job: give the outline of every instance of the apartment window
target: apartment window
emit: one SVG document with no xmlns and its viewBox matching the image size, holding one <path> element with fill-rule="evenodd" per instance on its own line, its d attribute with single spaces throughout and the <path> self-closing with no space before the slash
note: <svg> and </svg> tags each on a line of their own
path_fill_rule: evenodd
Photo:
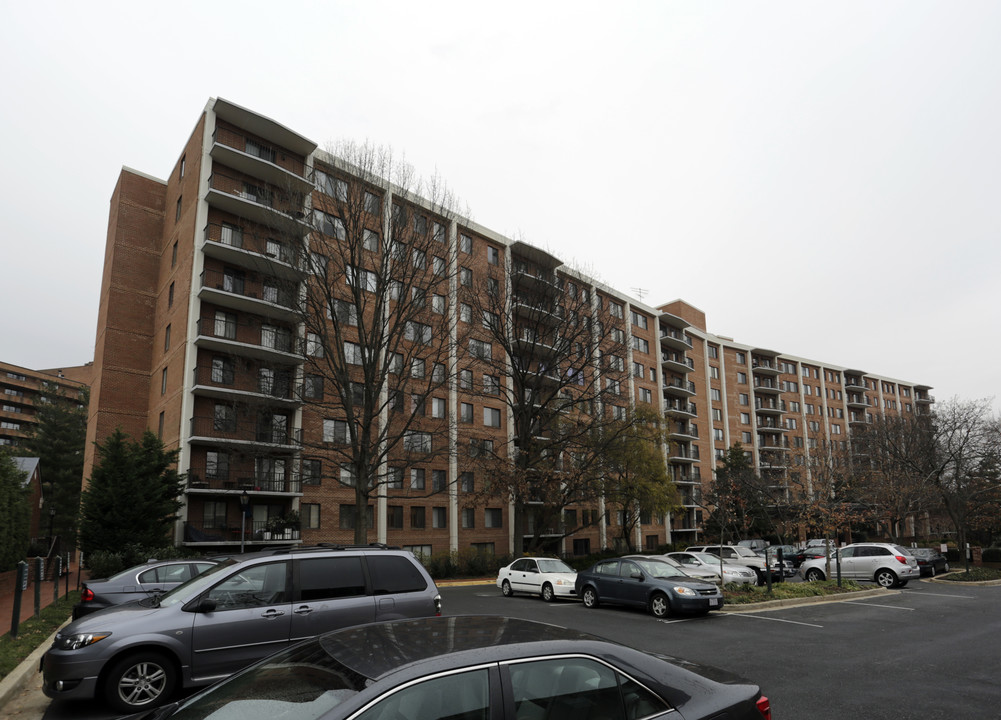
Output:
<svg viewBox="0 0 1001 720">
<path fill-rule="evenodd" d="M 470 493 L 474 492 L 474 488 L 475 482 L 473 473 L 468 471 L 460 474 L 459 479 L 459 491 L 465 493 Z"/>
<path fill-rule="evenodd" d="M 359 365 L 362 364 L 362 350 L 359 344 L 351 342 L 344 342 L 344 353 L 345 361 L 349 364 Z M 310 352 L 309 345 L 311 341 L 307 341 L 307 355 L 322 357 L 322 347 L 316 348 L 320 351 L 318 355 Z M 315 337 L 311 332 L 309 335 Z M 318 343 L 318 338 L 316 342 Z"/>
<path fill-rule="evenodd" d="M 819 422 L 815 421 L 810 421 L 808 424 L 809 430 L 812 432 L 818 432 L 820 428 Z"/>
<path fill-rule="evenodd" d="M 323 377 L 315 374 L 308 374 L 304 376 L 303 389 L 303 396 L 308 399 L 323 399 Z"/>
<path fill-rule="evenodd" d="M 495 330 L 500 329 L 500 316 L 496 313 L 488 311 L 483 311 L 482 322 L 483 327 L 489 330 Z"/>
<path fill-rule="evenodd" d="M 483 419 L 484 425 L 488 427 L 499 428 L 501 425 L 501 410 L 494 408 L 483 407 Z"/>
<path fill-rule="evenodd" d="M 388 477 L 386 484 L 387 489 L 394 490 L 403 490 L 403 472 L 402 468 L 389 468 L 387 475 Z"/>
<path fill-rule="evenodd" d="M 721 401 L 721 393 L 720 389 L 712 388 L 711 391 L 711 399 L 714 401 Z"/>
<path fill-rule="evenodd" d="M 408 321 L 405 326 L 405 330 L 404 337 L 408 340 L 427 345 L 431 343 L 432 335 L 432 330 L 431 326 L 423 323 Z"/>
<path fill-rule="evenodd" d="M 432 404 L 431 408 L 432 412 L 432 417 L 438 419 L 444 419 L 447 414 L 447 400 L 443 398 L 432 398 Z"/>
<path fill-rule="evenodd" d="M 632 336 L 632 345 L 633 349 L 639 352 L 644 353 L 649 353 L 649 341 L 643 338 L 636 336 Z"/>
<path fill-rule="evenodd" d="M 489 395 L 500 395 L 500 377 L 487 374 L 483 374 L 483 393 Z"/>
<path fill-rule="evenodd" d="M 786 418 L 784 422 L 787 429 L 794 430 L 798 429 L 798 420 L 795 418 Z"/>
<path fill-rule="evenodd" d="M 832 424 L 831 426 L 831 430 L 832 434 L 837 435 L 841 434 L 841 426 L 838 424 Z"/>
<path fill-rule="evenodd" d="M 444 258 L 435 255 L 432 259 L 432 271 L 435 276 L 444 276 L 446 271 L 446 262 Z"/>
<path fill-rule="evenodd" d="M 432 296 L 432 312 L 443 315 L 445 313 L 446 301 L 446 296 L 436 294 Z"/>
<path fill-rule="evenodd" d="M 441 492 L 445 490 L 447 486 L 447 474 L 445 470 L 432 470 L 432 492 Z"/>
<path fill-rule="evenodd" d="M 709 345 L 707 349 L 708 351 L 708 356 L 713 359 L 718 359 L 718 347 L 713 345 Z"/>
<path fill-rule="evenodd" d="M 374 272 L 357 268 L 348 264 L 345 269 L 345 277 L 347 284 L 354 288 L 360 288 L 365 291 L 374 292 L 378 289 L 378 275 Z"/>
<path fill-rule="evenodd" d="M 815 414 L 815 406 L 812 404 L 806 404 L 805 409 L 806 407 L 806 414 L 811 415 Z"/>
<path fill-rule="evenodd" d="M 626 418 L 626 408 L 622 406 L 614 406 L 613 404 L 612 408 L 612 415 L 614 420 L 619 421 L 624 421 Z"/>
<path fill-rule="evenodd" d="M 347 421 L 330 419 L 324 419 L 323 424 L 323 442 L 343 444 L 349 442 L 349 429 Z"/>
<path fill-rule="evenodd" d="M 459 318 L 461 322 L 471 323 L 472 319 L 472 307 L 465 303 L 460 303 L 459 314 Z"/>
<path fill-rule="evenodd" d="M 612 317 L 619 318 L 619 319 L 623 318 L 624 308 L 622 304 L 613 301 L 609 301 L 609 313 Z"/>
<path fill-rule="evenodd" d="M 472 270 L 466 267 L 461 267 L 459 275 L 460 284 L 466 287 L 472 287 Z"/>
<path fill-rule="evenodd" d="M 650 389 L 646 388 L 639 388 L 638 393 L 640 402 L 646 403 L 648 404 L 652 403 L 652 393 Z"/>
<path fill-rule="evenodd" d="M 743 352 L 736 352 L 736 363 L 742 365 L 746 365 L 746 354 Z"/>
<path fill-rule="evenodd" d="M 407 451 L 429 453 L 432 449 L 432 437 L 430 432 L 407 431 L 404 436 L 403 441 L 403 448 Z"/>
<path fill-rule="evenodd" d="M 737 380 L 738 384 L 747 384 L 748 380 L 747 373 L 743 372 L 737 372 Z"/>
<path fill-rule="evenodd" d="M 340 529 L 351 530 L 355 529 L 355 520 L 356 506 L 353 504 L 343 504 L 339 506 L 339 525 Z M 374 513 L 372 505 L 367 505 L 367 520 L 366 524 L 368 528 L 374 527 Z"/>
<path fill-rule="evenodd" d="M 179 196 L 176 203 L 175 216 L 175 222 L 179 221 L 181 216 L 182 200 L 182 196 Z"/>
<path fill-rule="evenodd" d="M 473 421 L 474 408 L 472 404 L 468 403 L 460 403 L 459 421 L 463 423 L 472 423 Z"/>
<path fill-rule="evenodd" d="M 501 508 L 485 508 L 485 517 L 484 526 L 487 528 L 499 528 L 503 527 L 502 521 L 503 515 Z"/>
<path fill-rule="evenodd" d="M 797 401 L 789 401 L 789 411 L 797 413 L 800 412 L 801 404 Z"/>
<path fill-rule="evenodd" d="M 745 406 L 749 405 L 749 395 L 745 393 L 741 393 L 739 396 L 739 404 Z"/>
<path fill-rule="evenodd" d="M 493 265 L 499 265 L 499 250 L 492 246 L 487 246 L 487 258 L 488 264 Z"/>
<path fill-rule="evenodd" d="M 432 507 L 432 528 L 439 529 L 447 528 L 447 508 L 443 507 Z"/>
<path fill-rule="evenodd" d="M 471 370 L 461 370 L 459 376 L 459 388 L 465 390 L 473 390 L 473 374 Z"/>
<path fill-rule="evenodd" d="M 498 297 L 499 293 L 499 283 L 497 279 L 492 277 L 487 279 L 487 292 L 488 296 L 494 298 Z"/>
<path fill-rule="evenodd" d="M 648 319 L 645 315 L 632 311 L 631 314 L 631 324 L 639 327 L 643 329 L 648 329 Z"/>
<path fill-rule="evenodd" d="M 165 329 L 164 338 L 164 352 L 167 352 L 169 350 L 171 341 L 171 324 L 168 324 Z"/>
<path fill-rule="evenodd" d="M 167 386 L 167 376 L 168 372 L 166 367 L 162 370 L 161 379 L 161 395 L 165 394 Z"/>
<path fill-rule="evenodd" d="M 368 191 L 364 191 L 364 210 L 371 214 L 379 214 L 381 211 L 381 199 L 378 194 Z"/>
<path fill-rule="evenodd" d="M 302 485 L 320 485 L 322 476 L 322 462 L 320 459 L 311 458 L 302 460 L 301 471 Z"/>
<path fill-rule="evenodd" d="M 221 480 L 227 480 L 229 476 L 229 453 L 214 451 L 208 451 L 206 454 L 206 467 L 205 472 L 206 478 Z"/>
<path fill-rule="evenodd" d="M 174 282 L 171 282 L 168 292 L 168 308 L 172 307 L 174 300 L 174 296 L 175 286 Z"/>
<path fill-rule="evenodd" d="M 475 508 L 463 508 L 461 512 L 461 527 L 464 529 L 471 529 L 475 528 Z"/>
<path fill-rule="evenodd" d="M 750 417 L 749 413 L 741 412 L 740 415 L 740 422 L 743 424 L 750 424 Z"/>
<path fill-rule="evenodd" d="M 303 503 L 301 506 L 301 516 L 302 526 L 306 529 L 320 529 L 320 504 L 314 503 Z"/>
<path fill-rule="evenodd" d="M 378 232 L 373 230 L 365 229 L 363 232 L 363 237 L 362 246 L 365 251 L 377 252 L 381 244 L 380 236 Z"/>
<path fill-rule="evenodd" d="M 492 359 L 492 347 L 490 343 L 475 339 L 470 339 L 469 344 L 470 353 L 475 357 L 486 360 Z"/>
<path fill-rule="evenodd" d="M 338 299 L 334 299 L 331 304 L 331 308 L 328 314 L 328 318 L 337 321 L 337 323 L 350 326 L 358 326 L 358 317 L 357 308 L 353 302 Z"/>
<path fill-rule="evenodd" d="M 426 363 L 424 359 L 418 358 L 414 358 L 411 362 L 411 370 L 410 374 L 412 378 L 421 379 L 425 377 L 425 372 Z"/>
<path fill-rule="evenodd" d="M 317 169 L 314 174 L 317 190 L 342 202 L 347 201 L 348 189 L 347 181 L 336 178 L 324 171 Z"/>
<path fill-rule="evenodd" d="M 712 419 L 716 421 L 722 421 L 722 414 L 721 409 L 713 408 L 711 412 L 712 412 Z"/>
<path fill-rule="evenodd" d="M 413 529 L 423 529 L 426 527 L 425 508 L 423 507 L 410 507 L 410 527 Z"/>
<path fill-rule="evenodd" d="M 203 530 L 219 529 L 223 529 L 227 527 L 226 516 L 226 503 L 223 501 L 205 501 L 203 508 Z"/>
<path fill-rule="evenodd" d="M 459 248 L 460 252 L 467 254 L 472 254 L 473 250 L 473 241 L 471 237 L 464 234 L 460 234 Z"/>
<path fill-rule="evenodd" d="M 171 262 L 171 268 L 175 267 L 177 262 L 178 248 L 178 243 L 176 240 L 172 247 Z"/>
<path fill-rule="evenodd" d="M 425 490 L 425 469 L 421 468 L 412 468 L 410 472 L 410 487 L 414 490 Z"/>
<path fill-rule="evenodd" d="M 742 431 L 741 436 L 741 440 L 743 444 L 750 444 L 752 440 L 752 436 L 751 432 L 747 431 Z"/>
<path fill-rule="evenodd" d="M 711 378 L 715 379 L 719 379 L 719 368 L 716 366 L 710 366 L 710 374 Z"/>
<path fill-rule="evenodd" d="M 233 432 L 236 428 L 236 420 L 235 409 L 231 406 L 224 404 L 217 404 L 214 406 L 213 419 L 213 429 L 217 431 L 226 432 Z"/>
<path fill-rule="evenodd" d="M 186 155 L 182 155 L 179 166 L 179 179 L 183 178 L 185 174 L 186 164 Z"/>
</svg>

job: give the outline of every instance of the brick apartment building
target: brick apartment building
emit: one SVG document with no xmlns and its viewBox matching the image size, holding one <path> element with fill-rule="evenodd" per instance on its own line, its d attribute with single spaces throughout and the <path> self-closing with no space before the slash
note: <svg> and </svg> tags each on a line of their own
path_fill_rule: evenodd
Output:
<svg viewBox="0 0 1001 720">
<path fill-rule="evenodd" d="M 0 446 L 18 446 L 37 423 L 36 415 L 39 405 L 49 401 L 55 394 L 77 400 L 90 383 L 93 371 L 92 364 L 67 368 L 36 371 L 0 361 Z"/>
<path fill-rule="evenodd" d="M 355 495 L 339 481 L 344 471 L 323 450 L 325 441 L 344 428 L 309 400 L 313 341 L 295 310 L 301 278 L 285 244 L 271 230 L 313 209 L 323 221 L 323 208 L 350 183 L 364 184 L 371 231 L 378 238 L 381 210 L 404 202 L 424 213 L 423 199 L 394 195 L 394 185 L 366 175 L 343 176 L 344 166 L 304 137 L 274 121 L 220 98 L 208 103 L 166 181 L 124 167 L 112 196 L 92 384 L 85 478 L 93 464 L 93 446 L 118 426 L 135 437 L 150 428 L 179 453 L 179 469 L 189 477 L 175 540 L 191 547 L 231 546 L 242 538 L 248 543 L 349 542 L 353 536 L 349 513 Z M 553 255 L 460 218 L 426 215 L 442 243 L 441 262 L 456 271 L 456 284 L 464 293 L 496 281 L 510 296 L 506 312 L 512 319 L 543 320 L 539 305 L 557 289 L 587 300 L 583 307 L 608 318 L 593 342 L 621 372 L 621 380 L 604 377 L 602 387 L 613 387 L 612 414 L 643 402 L 665 413 L 671 420 L 670 472 L 681 493 L 685 511 L 646 519 L 634 531 L 634 543 L 646 546 L 696 540 L 702 519 L 700 488 L 720 452 L 739 440 L 751 451 L 756 469 L 782 485 L 796 470 L 789 451 L 801 448 L 806 454 L 817 438 L 850 439 L 852 427 L 882 412 L 922 412 L 930 402 L 928 387 L 741 344 L 707 332 L 704 313 L 681 300 L 654 308 L 582 276 Z M 489 343 L 477 330 L 461 291 L 434 296 L 431 306 L 440 324 L 426 326 L 429 336 L 470 325 L 469 346 L 482 354 L 427 411 L 428 440 L 448 450 L 408 470 L 408 481 L 386 487 L 373 507 L 369 540 L 402 545 L 424 553 L 471 548 L 505 554 L 519 545 L 512 506 L 494 500 L 472 501 L 463 494 L 476 483 L 467 448 L 507 446 L 514 431 L 509 411 L 487 389 L 511 379 L 492 375 Z M 602 512 L 597 523 L 554 545 L 554 551 L 584 553 L 613 544 L 618 517 Z M 527 330 L 517 338 L 511 354 L 527 353 L 540 377 L 548 377 L 543 355 L 547 340 Z M 281 530 L 274 520 L 298 512 L 301 529 Z M 248 518 L 241 524 L 241 502 L 249 504 Z M 327 218 L 332 236 L 339 219 Z"/>
</svg>

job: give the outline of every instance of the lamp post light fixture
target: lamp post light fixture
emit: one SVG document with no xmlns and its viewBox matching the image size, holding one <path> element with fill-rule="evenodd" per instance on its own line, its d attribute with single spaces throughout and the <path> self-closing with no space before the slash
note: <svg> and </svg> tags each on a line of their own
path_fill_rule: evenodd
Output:
<svg viewBox="0 0 1001 720">
<path fill-rule="evenodd" d="M 243 553 L 245 548 L 245 530 L 246 516 L 249 503 L 249 495 L 245 489 L 240 496 L 241 520 L 241 533 L 240 552 Z"/>
</svg>

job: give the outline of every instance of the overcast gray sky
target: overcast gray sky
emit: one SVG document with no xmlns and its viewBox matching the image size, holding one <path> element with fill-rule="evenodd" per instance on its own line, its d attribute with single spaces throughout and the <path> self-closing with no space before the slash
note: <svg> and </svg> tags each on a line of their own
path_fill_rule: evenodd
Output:
<svg viewBox="0 0 1001 720">
<path fill-rule="evenodd" d="M 546 2 L 284 2 L 2 3 L 0 55 L 4 76 L 0 131 L 6 140 L 2 166 L 0 359 L 32 368 L 81 364 L 92 359 L 110 197 L 122 165 L 165 178 L 209 97 L 220 96 L 269 116 L 322 145 L 344 138 L 390 145 L 424 174 L 441 173 L 480 224 L 540 246 L 626 293 L 637 287 L 651 306 L 681 297 L 706 312 L 710 331 L 774 350 L 930 385 L 938 399 L 1001 396 L 995 362 L 1001 355 L 1001 2 Z"/>
</svg>

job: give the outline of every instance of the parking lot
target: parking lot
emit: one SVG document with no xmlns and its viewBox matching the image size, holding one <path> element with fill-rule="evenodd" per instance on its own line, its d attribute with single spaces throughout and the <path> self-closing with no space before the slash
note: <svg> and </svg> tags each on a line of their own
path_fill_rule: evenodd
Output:
<svg viewBox="0 0 1001 720">
<path fill-rule="evenodd" d="M 442 588 L 445 614 L 499 614 L 553 623 L 588 631 L 639 648 L 721 667 L 758 683 L 771 700 L 775 718 L 864 718 L 871 720 L 910 718 L 1001 718 L 1001 689 L 997 683 L 1001 668 L 996 639 L 1001 632 L 1001 587 L 970 587 L 920 581 L 884 596 L 747 613 L 712 613 L 707 617 L 658 619 L 637 610 L 608 607 L 587 610 L 578 602 L 547 603 L 528 596 L 504 598 L 493 584 Z M 44 712 L 44 720 L 81 719 L 102 720 L 117 716 L 95 703 L 49 703 Z M 22 720 L 35 720 L 35 715 L 21 714 Z"/>
</svg>

